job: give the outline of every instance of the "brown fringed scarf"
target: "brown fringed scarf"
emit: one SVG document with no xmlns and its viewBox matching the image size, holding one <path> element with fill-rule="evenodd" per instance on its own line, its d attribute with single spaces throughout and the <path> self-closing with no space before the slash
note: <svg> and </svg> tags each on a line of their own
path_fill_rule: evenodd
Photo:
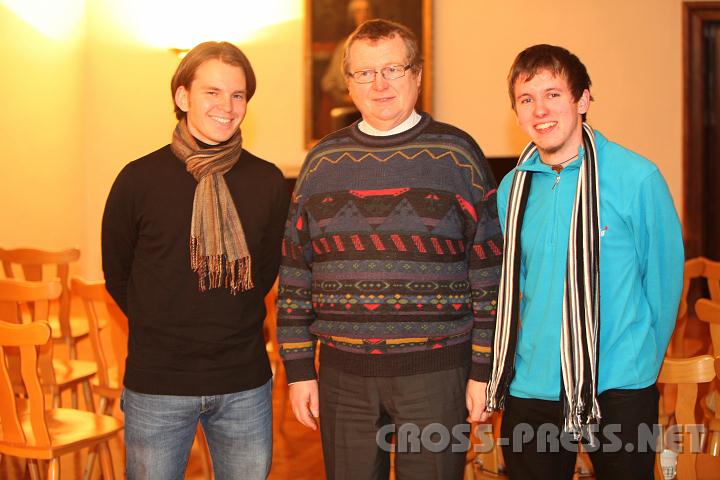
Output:
<svg viewBox="0 0 720 480">
<path fill-rule="evenodd" d="M 198 182 L 195 192 L 191 225 L 190 252 L 191 268 L 199 275 L 199 291 L 222 287 L 229 288 L 233 295 L 253 288 L 251 273 L 251 258 L 247 245 L 243 228 L 223 175 L 230 170 L 239 159 L 242 149 L 242 138 L 239 130 L 225 144 L 201 150 L 188 129 L 187 122 L 185 118 L 178 123 L 174 132 L 171 147 L 174 154 L 186 164 L 186 169 Z"/>
</svg>

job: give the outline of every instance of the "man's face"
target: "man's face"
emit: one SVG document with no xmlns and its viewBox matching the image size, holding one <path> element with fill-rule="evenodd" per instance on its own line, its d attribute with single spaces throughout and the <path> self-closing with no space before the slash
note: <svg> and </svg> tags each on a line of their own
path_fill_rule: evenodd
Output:
<svg viewBox="0 0 720 480">
<path fill-rule="evenodd" d="M 521 75 L 514 84 L 515 106 L 518 123 L 536 145 L 544 162 L 551 164 L 561 163 L 577 154 L 582 140 L 582 114 L 587 112 L 589 105 L 589 92 L 586 88 L 579 100 L 575 101 L 565 76 L 557 76 L 547 70 L 541 70 L 530 79 Z"/>
<path fill-rule="evenodd" d="M 187 115 L 188 128 L 194 137 L 207 144 L 214 145 L 228 140 L 237 130 L 245 115 L 247 106 L 246 91 L 246 79 L 243 69 L 237 66 L 224 63 L 217 59 L 211 59 L 202 63 L 197 69 L 189 89 L 182 86 L 176 90 L 175 102 Z"/>
<path fill-rule="evenodd" d="M 393 37 L 372 42 L 365 40 L 355 41 L 351 46 L 349 52 L 349 69 L 351 73 L 361 70 L 374 70 L 378 71 L 373 82 L 365 84 L 356 83 L 352 78 L 348 78 L 348 88 L 350 96 L 366 122 L 376 129 L 385 131 L 393 128 L 407 119 L 413 110 L 418 97 L 422 76 L 407 69 L 404 76 L 393 80 L 385 80 L 378 70 L 391 65 L 406 65 L 408 56 L 404 42 L 398 34 Z"/>
</svg>

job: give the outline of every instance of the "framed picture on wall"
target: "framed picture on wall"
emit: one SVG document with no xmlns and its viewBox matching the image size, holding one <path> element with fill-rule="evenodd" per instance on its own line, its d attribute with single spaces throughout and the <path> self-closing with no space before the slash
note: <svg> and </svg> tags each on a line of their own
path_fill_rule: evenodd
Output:
<svg viewBox="0 0 720 480">
<path fill-rule="evenodd" d="M 432 104 L 432 0 L 306 0 L 306 126 L 306 142 L 309 147 L 326 135 L 355 121 L 359 115 L 348 95 L 342 65 L 343 48 L 347 36 L 363 21 L 373 18 L 383 18 L 401 23 L 412 29 L 417 36 L 423 55 L 422 87 L 417 109 L 430 112 Z"/>
</svg>

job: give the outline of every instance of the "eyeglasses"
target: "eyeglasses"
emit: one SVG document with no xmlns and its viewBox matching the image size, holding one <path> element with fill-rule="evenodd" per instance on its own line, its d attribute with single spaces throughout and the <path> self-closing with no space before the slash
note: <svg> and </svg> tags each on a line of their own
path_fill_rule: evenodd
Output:
<svg viewBox="0 0 720 480">
<path fill-rule="evenodd" d="M 369 69 L 349 73 L 349 77 L 350 75 L 356 83 L 363 84 L 371 83 L 375 81 L 377 73 L 379 72 L 385 80 L 394 80 L 403 77 L 407 70 L 413 65 L 389 65 L 379 70 Z"/>
</svg>

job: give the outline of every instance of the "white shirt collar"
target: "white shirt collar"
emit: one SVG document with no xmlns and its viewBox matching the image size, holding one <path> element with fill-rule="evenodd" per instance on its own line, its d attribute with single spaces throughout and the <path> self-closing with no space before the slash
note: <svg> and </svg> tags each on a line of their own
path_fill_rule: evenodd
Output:
<svg viewBox="0 0 720 480">
<path fill-rule="evenodd" d="M 373 127 L 363 120 L 357 125 L 360 131 L 368 135 L 375 136 L 387 136 L 401 133 L 410 129 L 419 123 L 422 117 L 414 109 L 406 119 L 398 125 L 391 129 L 386 131 L 379 130 Z"/>
</svg>

